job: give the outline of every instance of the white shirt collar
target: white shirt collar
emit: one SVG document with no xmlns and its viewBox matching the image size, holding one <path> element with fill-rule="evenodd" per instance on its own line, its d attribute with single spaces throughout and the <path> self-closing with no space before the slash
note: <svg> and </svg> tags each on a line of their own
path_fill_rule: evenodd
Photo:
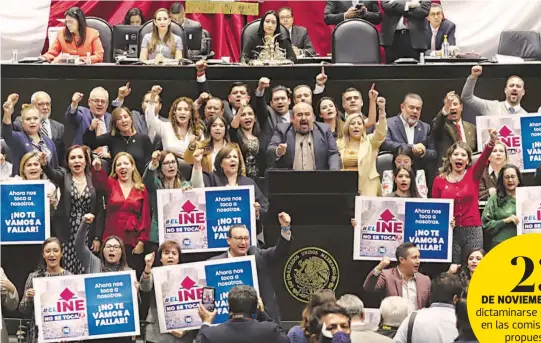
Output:
<svg viewBox="0 0 541 343">
<path fill-rule="evenodd" d="M 433 33 L 438 31 L 439 30 L 439 26 L 438 28 L 435 28 L 431 25 L 433 24 L 429 24 L 430 27 Z M 441 24 L 440 25 L 441 27 Z"/>
<path fill-rule="evenodd" d="M 402 113 L 400 113 L 399 116 L 403 124 L 406 128 L 410 128 L 410 129 L 414 128 L 418 125 L 419 121 L 418 119 L 417 122 L 412 126 L 409 125 L 404 118 Z"/>
<path fill-rule="evenodd" d="M 504 100 L 505 105 L 507 109 L 511 108 L 511 107 L 515 109 L 515 112 L 519 112 L 522 108 L 521 108 L 520 104 L 513 106 L 506 100 L 505 102 Z"/>
<path fill-rule="evenodd" d="M 404 280 L 404 276 L 401 272 L 399 268 L 398 267 L 396 268 L 402 280 Z M 410 282 L 411 280 L 415 280 L 416 276 L 417 273 L 414 273 L 412 279 L 411 277 Z"/>
</svg>

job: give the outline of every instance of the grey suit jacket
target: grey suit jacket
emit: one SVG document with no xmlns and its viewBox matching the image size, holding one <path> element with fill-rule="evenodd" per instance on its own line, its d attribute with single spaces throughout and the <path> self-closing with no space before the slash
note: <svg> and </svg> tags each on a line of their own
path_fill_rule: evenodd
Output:
<svg viewBox="0 0 541 343">
<path fill-rule="evenodd" d="M 295 154 L 295 146 L 296 132 L 292 123 L 279 123 L 276 127 L 270 143 L 267 149 L 267 154 L 269 165 L 273 165 L 277 168 L 289 169 L 293 169 Z M 341 159 L 337 147 L 336 141 L 328 125 L 324 123 L 314 122 L 313 132 L 314 152 L 315 165 L 317 170 L 341 170 Z M 287 151 L 285 155 L 277 159 L 275 152 L 278 145 L 283 143 L 287 143 Z"/>
<path fill-rule="evenodd" d="M 474 95 L 474 90 L 477 80 L 478 79 L 472 79 L 470 75 L 465 82 L 462 92 L 461 98 L 465 104 L 475 112 L 474 114 L 475 116 L 480 115 L 484 116 L 487 115 L 507 115 L 511 114 L 508 109 L 506 105 L 505 101 L 487 100 L 479 98 Z M 514 112 L 517 114 L 526 114 L 527 112 L 521 107 L 518 111 Z"/>
<path fill-rule="evenodd" d="M 344 14 L 349 8 L 353 6 L 352 1 L 344 1 L 328 0 L 324 12 L 324 20 L 325 24 L 330 25 L 337 25 L 345 20 Z M 360 0 L 359 3 L 363 3 L 368 10 L 357 18 L 365 20 L 375 25 L 380 24 L 382 19 L 382 16 L 378 4 L 378 0 Z"/>
<path fill-rule="evenodd" d="M 384 14 L 380 35 L 380 41 L 382 46 L 390 46 L 393 44 L 396 27 L 401 17 L 404 16 L 408 21 L 408 27 L 412 48 L 419 50 L 424 50 L 428 49 L 425 32 L 425 19 L 429 12 L 431 4 L 431 0 L 426 0 L 420 1 L 420 6 L 416 8 L 409 8 L 408 11 L 405 11 L 406 0 L 382 0 L 382 5 L 385 15 Z"/>
<path fill-rule="evenodd" d="M 61 160 L 63 160 L 65 151 L 65 145 L 63 140 L 64 134 L 64 124 L 61 123 L 53 119 L 49 118 L 50 125 L 51 129 L 51 137 L 50 137 L 54 144 L 56 148 L 59 161 L 62 164 Z M 12 124 L 13 129 L 16 131 L 22 131 L 22 117 L 18 116 Z"/>
<path fill-rule="evenodd" d="M 19 295 L 16 289 L 15 292 L 11 294 L 2 294 L 1 299 L 1 306 L 8 310 L 12 311 L 17 309 L 19 302 Z M 2 316 L 2 330 L 0 330 L 0 342 L 9 342 L 8 332 L 4 321 Z M 0 280 L 7 279 L 7 277 L 2 268 L 0 266 Z"/>
<path fill-rule="evenodd" d="M 272 319 L 279 324 L 280 322 L 280 313 L 276 296 L 274 291 L 272 277 L 274 273 L 273 269 L 278 266 L 278 264 L 281 260 L 285 260 L 288 256 L 293 236 L 288 242 L 281 234 L 276 245 L 273 247 L 262 249 L 255 246 L 250 247 L 247 254 L 255 256 L 259 287 L 259 293 L 264 304 L 265 310 Z M 228 252 L 225 252 L 209 259 L 211 260 L 228 258 Z"/>
<path fill-rule="evenodd" d="M 302 50 L 303 50 L 305 56 L 314 56 L 316 53 L 306 28 L 299 26 L 294 25 L 291 29 L 290 38 L 292 42 L 292 45 Z"/>
</svg>

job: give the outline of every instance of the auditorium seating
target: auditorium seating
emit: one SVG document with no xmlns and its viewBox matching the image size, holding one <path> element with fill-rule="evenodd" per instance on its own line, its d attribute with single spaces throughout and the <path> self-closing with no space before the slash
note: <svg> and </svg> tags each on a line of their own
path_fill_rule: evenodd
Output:
<svg viewBox="0 0 541 343">
<path fill-rule="evenodd" d="M 111 26 L 104 20 L 100 18 L 94 17 L 87 17 L 86 20 L 88 27 L 98 30 L 100 35 L 100 39 L 104 50 L 103 63 L 110 63 L 113 59 L 113 31 Z"/>
<path fill-rule="evenodd" d="M 379 36 L 375 27 L 370 23 L 361 19 L 354 19 L 344 21 L 337 25 L 333 31 L 332 36 L 332 63 L 376 64 L 381 63 L 380 52 Z"/>
<path fill-rule="evenodd" d="M 503 31 L 500 35 L 500 40 L 498 50 L 498 54 L 521 57 L 526 60 L 541 60 L 541 36 L 539 32 L 535 31 Z"/>
</svg>

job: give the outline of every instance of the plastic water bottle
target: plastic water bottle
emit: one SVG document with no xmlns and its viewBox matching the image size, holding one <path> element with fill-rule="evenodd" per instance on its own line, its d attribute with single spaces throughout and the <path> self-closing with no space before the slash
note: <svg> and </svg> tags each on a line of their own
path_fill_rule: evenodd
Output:
<svg viewBox="0 0 541 343">
<path fill-rule="evenodd" d="M 419 64 L 424 65 L 425 63 L 425 56 L 424 52 L 422 52 L 420 53 Z"/>
<path fill-rule="evenodd" d="M 450 55 L 449 50 L 449 44 L 447 39 L 447 35 L 444 35 L 444 40 L 442 44 L 442 53 L 444 58 L 449 58 Z"/>
<path fill-rule="evenodd" d="M 91 65 L 92 63 L 91 56 L 90 52 L 87 52 L 85 63 L 88 65 Z"/>
</svg>

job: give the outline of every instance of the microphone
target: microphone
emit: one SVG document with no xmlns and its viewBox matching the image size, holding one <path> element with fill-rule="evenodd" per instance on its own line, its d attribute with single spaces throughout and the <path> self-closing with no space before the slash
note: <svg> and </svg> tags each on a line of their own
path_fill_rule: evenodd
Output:
<svg viewBox="0 0 541 343">
<path fill-rule="evenodd" d="M 312 149 L 312 145 L 310 141 L 308 143 L 311 155 L 312 155 L 314 165 L 314 169 L 318 169 L 316 167 L 316 162 L 313 147 Z"/>
</svg>

